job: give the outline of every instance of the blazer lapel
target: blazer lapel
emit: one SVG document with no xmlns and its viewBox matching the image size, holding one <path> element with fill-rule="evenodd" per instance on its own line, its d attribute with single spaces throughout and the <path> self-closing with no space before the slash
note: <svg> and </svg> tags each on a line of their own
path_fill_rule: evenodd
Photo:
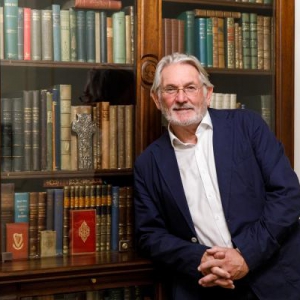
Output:
<svg viewBox="0 0 300 300">
<path fill-rule="evenodd" d="M 213 142 L 215 161 L 217 175 L 219 188 L 224 211 L 226 215 L 228 209 L 230 190 L 231 175 L 232 161 L 232 146 L 233 142 L 232 127 L 232 123 L 230 120 L 228 112 L 224 111 L 219 112 L 215 110 L 209 110 L 212 121 L 213 127 Z"/>
<path fill-rule="evenodd" d="M 190 213 L 185 196 L 184 190 L 182 184 L 180 174 L 177 163 L 175 153 L 171 144 L 168 133 L 164 133 L 166 134 L 161 138 L 157 148 L 154 153 L 157 163 L 159 170 L 161 173 L 169 190 L 172 195 L 174 200 L 178 206 L 184 218 L 187 222 L 192 231 L 196 234 L 195 231 Z"/>
</svg>

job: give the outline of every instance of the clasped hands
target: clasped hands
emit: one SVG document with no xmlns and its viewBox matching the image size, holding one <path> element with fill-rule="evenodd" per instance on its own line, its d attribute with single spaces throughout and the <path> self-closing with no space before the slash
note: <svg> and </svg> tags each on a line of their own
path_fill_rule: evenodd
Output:
<svg viewBox="0 0 300 300">
<path fill-rule="evenodd" d="M 214 246 L 206 251 L 202 257 L 201 262 L 198 269 L 204 276 L 199 280 L 199 284 L 204 287 L 209 287 L 218 286 L 230 289 L 234 289 L 234 280 L 240 279 L 246 275 L 250 271 L 244 259 L 241 254 L 237 249 Z"/>
</svg>

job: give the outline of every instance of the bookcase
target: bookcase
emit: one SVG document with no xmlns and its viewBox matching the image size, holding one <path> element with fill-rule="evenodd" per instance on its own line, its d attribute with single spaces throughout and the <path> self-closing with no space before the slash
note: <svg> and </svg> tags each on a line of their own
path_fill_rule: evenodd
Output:
<svg viewBox="0 0 300 300">
<path fill-rule="evenodd" d="M 36 246 L 31 248 L 30 229 L 20 227 L 28 233 L 28 254 L 16 260 L 6 248 L 6 223 L 14 223 L 15 209 L 11 209 L 17 193 L 28 192 L 42 201 L 58 193 L 55 203 L 66 203 L 66 207 L 60 205 L 60 210 L 56 211 L 57 220 L 64 221 L 64 211 L 71 208 L 77 212 L 91 207 L 97 213 L 97 190 L 105 198 L 102 211 L 121 214 L 113 208 L 114 200 L 112 191 L 115 187 L 128 189 L 128 203 L 132 205 L 132 165 L 135 157 L 162 132 L 161 117 L 149 95 L 156 65 L 165 52 L 165 19 L 176 19 L 185 12 L 198 10 L 260 15 L 270 19 L 270 66 L 264 69 L 232 67 L 208 66 L 207 70 L 215 87 L 215 93 L 236 95 L 236 101 L 249 107 L 262 95 L 269 95 L 270 104 L 270 127 L 284 144 L 287 155 L 293 164 L 293 76 L 294 0 L 273 0 L 273 4 L 234 1 L 192 0 L 121 0 L 121 10 L 102 9 L 93 17 L 100 22 L 110 16 L 122 10 L 126 16 L 131 13 L 132 26 L 127 23 L 130 42 L 114 47 L 124 52 L 108 54 L 103 51 L 103 41 L 93 41 L 92 35 L 105 36 L 107 53 L 109 48 L 109 30 L 104 30 L 101 35 L 101 26 L 74 36 L 78 39 L 86 39 L 74 50 L 71 38 L 69 58 L 54 57 L 54 45 L 47 48 L 35 45 L 36 40 L 31 40 L 31 52 L 42 50 L 39 57 L 19 57 L 7 57 L 6 40 L 0 40 L 1 80 L 1 228 L 0 299 L 54 299 L 58 298 L 99 299 L 106 293 L 117 299 L 164 299 L 162 288 L 151 262 L 139 256 L 135 250 L 133 232 L 129 230 L 126 235 L 112 241 L 106 226 L 105 241 L 95 239 L 95 246 L 100 248 L 90 253 L 71 254 L 81 249 L 71 246 L 71 235 L 63 233 L 61 253 L 45 251 L 51 249 L 49 242 L 57 236 L 47 239 L 47 234 L 52 235 L 54 230 L 36 236 Z M 28 8 L 39 11 L 42 19 L 42 10 L 69 10 L 75 1 L 59 0 L 0 0 L 1 7 L 6 3 L 18 3 L 18 7 Z M 108 107 L 123 106 L 131 109 L 129 123 L 113 122 L 108 123 L 107 116 Z M 38 100 L 42 103 L 52 98 L 50 111 L 45 105 L 38 116 L 36 109 L 25 108 L 9 113 L 6 107 L 18 106 L 20 98 L 24 106 L 27 98 Z M 71 121 L 60 126 L 61 132 L 53 124 L 51 139 L 47 139 L 48 126 L 51 122 L 67 118 L 58 114 L 56 94 L 60 95 L 60 103 L 62 107 L 74 106 L 73 111 L 64 112 Z M 6 146 L 18 146 L 21 140 L 25 153 L 31 153 L 30 166 L 25 168 L 24 158 L 16 161 L 11 148 L 8 156 Z M 104 130 L 113 123 L 113 128 L 109 127 L 111 132 L 127 128 L 128 145 L 126 149 L 124 139 L 113 142 Z M 54 43 L 54 28 L 46 25 L 40 35 L 40 44 L 52 34 Z M 28 212 L 41 211 L 40 220 L 48 214 L 48 202 L 37 209 L 28 205 Z M 0 11 L 0 30 L 5 31 L 4 13 Z M 115 156 L 128 156 L 127 161 L 119 157 L 120 162 L 111 162 Z M 57 140 L 57 136 L 63 136 L 66 131 L 72 134 L 69 138 Z M 29 128 L 34 128 L 31 142 L 27 141 Z M 115 143 L 125 146 L 117 152 L 113 152 Z M 85 11 L 86 25 L 90 9 L 78 9 L 74 11 Z M 131 53 L 131 58 L 119 59 L 126 51 Z M 117 113 L 109 109 L 110 121 Z M 86 51 L 85 58 L 79 58 L 79 51 Z M 66 144 L 64 153 L 56 144 Z M 131 216 L 129 226 L 131 230 L 134 221 Z M 95 216 L 96 227 L 102 224 Z M 54 217 L 52 223 L 37 226 L 54 226 Z M 129 298 L 124 296 L 129 290 L 132 294 Z M 241 16 L 234 20 L 241 25 Z M 19 217 L 24 217 L 24 211 L 20 210 Z M 30 218 L 24 221 L 19 224 L 30 223 Z M 49 241 L 44 248 L 42 240 Z M 33 123 L 28 127 L 28 117 Z M 124 43 L 122 35 L 118 43 Z M 72 220 L 67 218 L 69 227 Z M 88 132 L 82 132 L 84 128 L 88 128 Z M 116 20 L 121 16 L 115 14 Z M 99 130 L 101 121 L 101 135 Z"/>
</svg>

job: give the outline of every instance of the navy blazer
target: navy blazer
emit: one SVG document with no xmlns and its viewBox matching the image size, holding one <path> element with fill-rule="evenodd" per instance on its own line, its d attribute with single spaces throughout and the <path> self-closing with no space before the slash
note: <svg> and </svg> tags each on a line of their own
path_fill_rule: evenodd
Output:
<svg viewBox="0 0 300 300">
<path fill-rule="evenodd" d="M 213 126 L 213 144 L 217 176 L 224 213 L 234 246 L 239 248 L 250 269 L 246 279 L 259 298 L 263 300 L 295 300 L 300 299 L 300 188 L 298 179 L 284 153 L 283 147 L 259 115 L 247 110 L 209 110 Z M 199 244 L 186 200 L 174 151 L 167 131 L 136 159 L 134 171 L 135 197 L 135 221 L 138 246 L 142 253 L 169 271 L 173 281 L 173 299 L 183 300 L 198 299 L 202 288 L 197 283 L 201 275 L 196 269 L 207 246 Z"/>
</svg>

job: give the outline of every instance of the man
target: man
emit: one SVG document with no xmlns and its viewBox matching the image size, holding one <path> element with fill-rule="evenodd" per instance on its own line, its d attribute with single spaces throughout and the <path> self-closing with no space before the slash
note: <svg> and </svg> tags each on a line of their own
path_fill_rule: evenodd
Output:
<svg viewBox="0 0 300 300">
<path fill-rule="evenodd" d="M 169 123 L 168 130 L 160 138 L 148 147 L 136 160 L 134 173 L 135 187 L 135 216 L 137 241 L 139 249 L 165 272 L 163 278 L 171 283 L 170 299 L 182 300 L 205 299 L 224 299 L 300 300 L 300 226 L 299 222 L 300 208 L 300 189 L 298 179 L 291 167 L 282 146 L 259 115 L 248 110 L 216 110 L 208 108 L 213 90 L 213 85 L 209 82 L 207 74 L 195 57 L 176 53 L 161 60 L 157 67 L 151 93 L 157 107 L 163 114 Z"/>
</svg>

